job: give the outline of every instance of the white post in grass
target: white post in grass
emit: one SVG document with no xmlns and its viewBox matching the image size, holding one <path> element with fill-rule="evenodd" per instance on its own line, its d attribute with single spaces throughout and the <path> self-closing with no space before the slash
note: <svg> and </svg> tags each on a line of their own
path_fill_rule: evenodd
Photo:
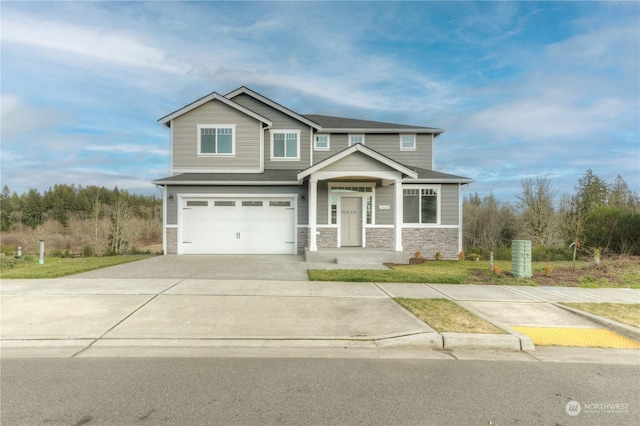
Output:
<svg viewBox="0 0 640 426">
<path fill-rule="evenodd" d="M 40 240 L 39 243 L 39 263 L 40 265 L 44 264 L 44 240 Z"/>
</svg>

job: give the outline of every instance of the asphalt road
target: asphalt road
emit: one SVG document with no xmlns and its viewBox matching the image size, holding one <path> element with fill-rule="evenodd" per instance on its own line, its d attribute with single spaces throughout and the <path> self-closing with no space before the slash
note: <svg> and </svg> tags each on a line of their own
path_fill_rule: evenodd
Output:
<svg viewBox="0 0 640 426">
<path fill-rule="evenodd" d="M 502 362 L 439 360 L 316 359 L 282 358 L 268 359 L 246 358 L 124 358 L 103 359 L 5 359 L 1 360 L 2 425 L 215 425 L 490 425 L 545 425 L 640 425 L 640 370 L 638 366 L 531 362 Z M 578 401 L 581 412 L 574 416 L 567 414 L 566 406 L 570 401 Z"/>
</svg>

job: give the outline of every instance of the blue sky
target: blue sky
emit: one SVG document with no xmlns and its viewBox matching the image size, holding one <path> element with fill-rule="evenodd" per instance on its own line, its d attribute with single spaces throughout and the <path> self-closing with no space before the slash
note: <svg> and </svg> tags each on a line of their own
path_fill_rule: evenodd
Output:
<svg viewBox="0 0 640 426">
<path fill-rule="evenodd" d="M 610 183 L 620 174 L 633 191 L 640 191 L 640 3 L 634 2 L 102 2 L 1 2 L 1 183 L 19 194 L 33 187 L 43 191 L 57 183 L 114 186 L 134 192 L 160 195 L 150 181 L 169 174 L 169 133 L 156 120 L 213 91 L 224 94 L 244 85 L 295 111 L 436 127 L 448 129 L 436 142 L 436 170 L 476 179 L 465 192 L 494 193 L 501 201 L 514 202 L 522 179 L 546 175 L 560 194 L 571 192 L 587 168 Z"/>
</svg>

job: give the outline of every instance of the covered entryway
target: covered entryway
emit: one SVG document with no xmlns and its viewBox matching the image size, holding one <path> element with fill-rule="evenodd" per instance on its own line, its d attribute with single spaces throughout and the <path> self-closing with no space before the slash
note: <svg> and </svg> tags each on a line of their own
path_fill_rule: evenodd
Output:
<svg viewBox="0 0 640 426">
<path fill-rule="evenodd" d="M 178 237 L 178 254 L 297 254 L 296 238 L 296 208 L 295 197 L 268 197 L 262 196 L 224 197 L 200 197 L 184 196 L 180 202 L 180 223 Z"/>
</svg>

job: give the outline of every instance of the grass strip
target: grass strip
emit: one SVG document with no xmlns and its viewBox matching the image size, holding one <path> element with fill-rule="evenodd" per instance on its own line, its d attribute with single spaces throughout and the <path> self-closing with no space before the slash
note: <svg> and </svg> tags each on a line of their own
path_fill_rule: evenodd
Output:
<svg viewBox="0 0 640 426">
<path fill-rule="evenodd" d="M 44 264 L 40 265 L 38 259 L 30 258 L 18 260 L 11 268 L 4 267 L 0 269 L 0 277 L 4 279 L 28 279 L 51 278 L 57 278 L 117 265 L 145 259 L 151 257 L 150 255 L 130 255 L 128 256 L 117 256 L 74 258 L 45 258 Z"/>
<path fill-rule="evenodd" d="M 640 304 L 603 303 L 561 303 L 564 305 L 576 309 L 607 318 L 638 328 L 640 328 Z"/>
<path fill-rule="evenodd" d="M 419 299 L 395 298 L 394 300 L 408 310 L 435 330 L 439 332 L 467 333 L 488 334 L 506 334 L 506 332 L 481 318 L 478 317 L 450 300 L 442 299 Z"/>
</svg>

